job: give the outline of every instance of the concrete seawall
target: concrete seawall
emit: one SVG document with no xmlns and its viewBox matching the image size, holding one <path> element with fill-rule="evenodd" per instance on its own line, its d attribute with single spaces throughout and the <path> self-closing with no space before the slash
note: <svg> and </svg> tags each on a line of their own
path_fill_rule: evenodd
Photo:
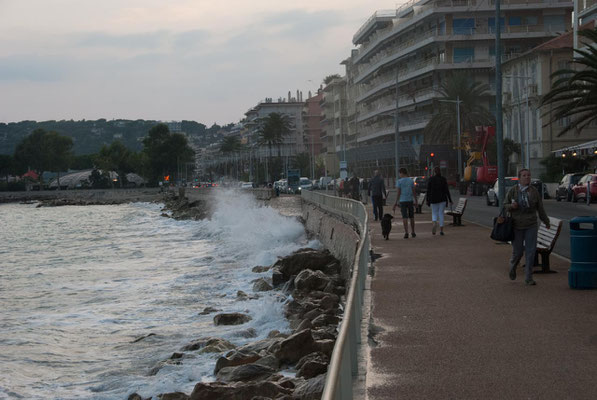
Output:
<svg viewBox="0 0 597 400">
<path fill-rule="evenodd" d="M 33 191 L 11 192 L 0 192 L 0 203 L 12 202 L 33 201 L 59 199 L 80 200 L 98 202 L 105 202 L 116 201 L 114 202 L 140 201 L 149 202 L 163 199 L 163 193 L 161 193 L 159 188 L 135 188 L 133 189 L 97 189 L 75 190 L 55 190 Z"/>
</svg>

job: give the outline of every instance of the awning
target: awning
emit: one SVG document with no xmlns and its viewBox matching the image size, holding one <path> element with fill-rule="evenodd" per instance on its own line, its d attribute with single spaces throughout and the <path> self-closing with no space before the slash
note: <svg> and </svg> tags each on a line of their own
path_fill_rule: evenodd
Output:
<svg viewBox="0 0 597 400">
<path fill-rule="evenodd" d="M 570 146 L 560 149 L 552 151 L 558 158 L 564 154 L 569 154 L 578 153 L 575 155 L 582 156 L 588 156 L 597 155 L 597 139 L 592 141 L 586 142 L 581 144 Z"/>
</svg>

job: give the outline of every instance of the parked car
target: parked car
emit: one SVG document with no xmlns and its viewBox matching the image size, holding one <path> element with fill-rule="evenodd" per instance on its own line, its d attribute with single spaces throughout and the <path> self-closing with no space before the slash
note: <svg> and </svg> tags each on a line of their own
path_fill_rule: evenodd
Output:
<svg viewBox="0 0 597 400">
<path fill-rule="evenodd" d="M 319 184 L 319 180 L 312 180 L 312 186 L 313 190 L 319 190 L 320 188 Z"/>
<path fill-rule="evenodd" d="M 556 201 L 566 200 L 571 202 L 573 193 L 572 189 L 574 185 L 578 183 L 578 181 L 586 174 L 582 173 L 570 173 L 565 175 L 564 175 L 557 188 L 555 197 Z"/>
<path fill-rule="evenodd" d="M 497 179 L 493 186 L 488 189 L 486 196 L 487 205 L 495 205 L 497 208 L 499 205 L 499 190 L 500 192 L 499 183 Z M 512 187 L 518 183 L 518 177 L 505 177 L 505 188 L 506 192 Z"/>
<path fill-rule="evenodd" d="M 253 183 L 251 182 L 243 182 L 240 187 L 242 188 L 240 189 L 250 189 L 254 187 Z"/>
<path fill-rule="evenodd" d="M 549 194 L 547 188 L 547 187 L 541 180 L 537 179 L 532 179 L 531 181 L 531 185 L 535 187 L 539 193 L 543 193 L 543 199 L 549 199 Z"/>
<path fill-rule="evenodd" d="M 415 191 L 417 194 L 422 193 L 426 193 L 427 189 L 427 177 L 422 176 L 418 176 L 416 177 L 412 177 L 415 187 Z"/>
<path fill-rule="evenodd" d="M 573 186 L 572 191 L 573 189 L 572 202 L 582 201 L 586 201 L 587 197 L 587 182 L 590 182 L 590 193 L 591 201 L 597 200 L 597 174 L 586 174 L 579 180 L 577 184 Z"/>
</svg>

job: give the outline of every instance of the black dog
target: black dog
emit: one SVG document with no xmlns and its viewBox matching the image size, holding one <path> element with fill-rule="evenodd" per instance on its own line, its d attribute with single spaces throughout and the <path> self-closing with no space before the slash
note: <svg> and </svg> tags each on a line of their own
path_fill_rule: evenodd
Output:
<svg viewBox="0 0 597 400">
<path fill-rule="evenodd" d="M 387 240 L 389 239 L 389 236 L 392 226 L 391 227 L 393 216 L 389 214 L 384 214 L 381 220 L 382 233 L 383 237 Z"/>
</svg>

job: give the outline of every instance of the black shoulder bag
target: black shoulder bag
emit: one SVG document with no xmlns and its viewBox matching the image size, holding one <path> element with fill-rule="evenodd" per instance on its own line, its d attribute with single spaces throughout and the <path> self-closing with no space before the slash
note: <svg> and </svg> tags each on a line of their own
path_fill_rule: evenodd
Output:
<svg viewBox="0 0 597 400">
<path fill-rule="evenodd" d="M 493 218 L 493 228 L 490 237 L 494 240 L 504 242 L 511 242 L 514 238 L 514 230 L 512 218 L 506 215 L 503 208 L 498 216 Z"/>
</svg>

